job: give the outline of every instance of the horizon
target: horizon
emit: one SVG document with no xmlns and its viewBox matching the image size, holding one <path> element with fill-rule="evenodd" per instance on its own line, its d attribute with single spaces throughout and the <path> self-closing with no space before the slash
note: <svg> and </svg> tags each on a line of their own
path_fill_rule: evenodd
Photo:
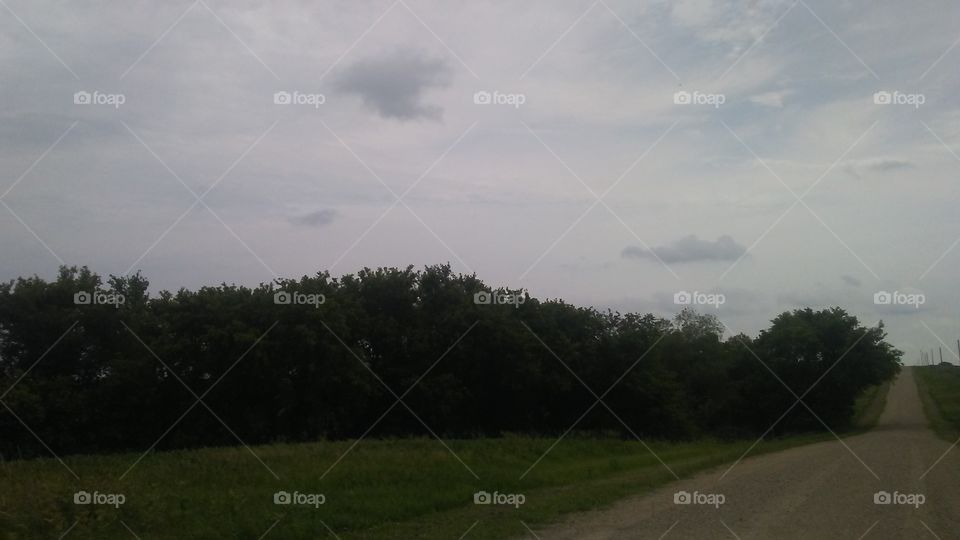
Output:
<svg viewBox="0 0 960 540">
<path fill-rule="evenodd" d="M 454 14 L 433 3 L 401 0 L 313 6 L 291 1 L 267 9 L 252 3 L 159 5 L 143 2 L 90 14 L 85 8 L 10 0 L 1 11 L 7 84 L 0 91 L 0 161 L 7 173 L 0 187 L 0 281 L 33 274 L 50 279 L 62 263 L 120 275 L 141 269 L 161 290 L 223 282 L 247 285 L 327 267 L 334 274 L 364 267 L 419 267 L 449 260 L 455 270 L 579 305 L 626 312 L 677 313 L 674 295 L 682 291 L 724 296 L 716 315 L 735 332 L 757 333 L 774 313 L 839 305 L 868 325 L 885 321 L 890 340 L 912 364 L 922 352 L 942 345 L 950 362 L 960 361 L 953 343 L 960 334 L 960 294 L 950 272 L 960 258 L 960 223 L 953 205 L 959 148 L 956 10 L 919 10 L 894 4 L 871 10 L 847 3 L 770 1 L 745 9 L 711 0 L 636 5 L 615 1 L 472 5 Z"/>
</svg>

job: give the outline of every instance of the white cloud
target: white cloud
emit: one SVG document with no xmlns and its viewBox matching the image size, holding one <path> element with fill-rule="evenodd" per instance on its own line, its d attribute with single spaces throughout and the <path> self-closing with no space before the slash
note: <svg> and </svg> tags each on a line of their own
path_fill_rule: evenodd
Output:
<svg viewBox="0 0 960 540">
<path fill-rule="evenodd" d="M 789 93 L 785 91 L 773 91 L 754 95 L 749 98 L 749 101 L 761 105 L 778 108 L 782 108 L 784 105 L 784 99 Z"/>
</svg>

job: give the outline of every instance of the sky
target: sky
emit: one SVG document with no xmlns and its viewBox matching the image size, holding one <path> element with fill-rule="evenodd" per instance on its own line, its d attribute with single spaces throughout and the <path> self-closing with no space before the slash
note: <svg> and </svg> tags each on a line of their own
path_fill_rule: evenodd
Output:
<svg viewBox="0 0 960 540">
<path fill-rule="evenodd" d="M 32 275 L 53 278 L 60 264 L 85 265 L 104 276 L 142 271 L 156 291 L 230 283 L 251 285 L 328 270 L 336 276 L 366 267 L 449 264 L 458 272 L 475 273 L 490 285 L 525 289 L 534 296 L 605 309 L 673 315 L 687 304 L 717 315 L 732 333 L 754 334 L 785 309 L 843 307 L 870 326 L 883 319 L 891 342 L 914 364 L 921 351 L 943 346 L 944 359 L 957 363 L 960 163 L 960 5 L 955 2 L 772 0 L 429 2 L 420 0 L 87 2 L 0 0 L 0 280 Z"/>
</svg>

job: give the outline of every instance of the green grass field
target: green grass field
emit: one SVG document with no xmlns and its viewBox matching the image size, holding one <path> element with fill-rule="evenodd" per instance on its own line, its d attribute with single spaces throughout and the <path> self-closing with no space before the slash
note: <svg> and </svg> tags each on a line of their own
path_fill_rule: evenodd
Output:
<svg viewBox="0 0 960 540">
<path fill-rule="evenodd" d="M 592 508 L 669 481 L 672 475 L 638 442 L 574 439 L 561 441 L 522 481 L 518 478 L 555 441 L 546 439 L 510 438 L 447 442 L 481 479 L 477 480 L 438 441 L 425 439 L 363 441 L 322 480 L 321 476 L 350 443 L 322 443 L 255 447 L 254 451 L 282 478 L 277 480 L 245 449 L 230 448 L 153 454 L 145 459 L 122 481 L 118 478 L 138 456 L 76 457 L 65 460 L 81 479 L 77 481 L 58 462 L 49 459 L 9 463 L 3 467 L 0 500 L 0 528 L 8 538 L 58 537 L 76 522 L 68 538 L 130 538 L 124 524 L 143 538 L 258 538 L 279 519 L 269 538 L 322 538 L 328 526 L 342 538 L 457 538 L 479 519 L 469 538 L 497 538 L 526 532 L 522 520 L 532 526 L 556 519 L 561 513 Z M 687 444 L 652 444 L 653 450 L 680 476 L 738 458 L 752 441 L 729 443 L 707 441 Z M 325 494 L 326 502 L 318 508 L 274 505 L 273 494 L 278 491 Z M 526 502 L 520 507 L 474 505 L 473 494 L 478 491 L 525 494 Z M 72 494 L 79 490 L 125 494 L 123 506 L 75 505 Z M 791 439 L 758 445 L 756 453 L 792 446 L 808 439 Z"/>
<path fill-rule="evenodd" d="M 923 406 L 931 427 L 941 438 L 952 442 L 960 436 L 960 367 L 947 364 L 933 366 L 913 367 L 914 373 Z"/>
<path fill-rule="evenodd" d="M 9 462 L 0 467 L 0 539 L 58 538 L 68 530 L 68 539 L 131 538 L 158 539 L 255 538 L 295 539 L 328 537 L 377 539 L 396 538 L 459 538 L 469 530 L 468 538 L 502 538 L 529 534 L 526 529 L 560 519 L 565 513 L 601 507 L 630 494 L 643 492 L 674 479 L 670 472 L 639 442 L 604 439 L 567 438 L 555 446 L 523 479 L 519 477 L 553 445 L 556 439 L 511 437 L 497 439 L 445 441 L 479 478 L 475 478 L 444 446 L 434 439 L 363 440 L 325 478 L 322 474 L 353 444 L 349 441 L 260 446 L 252 449 L 280 477 L 279 481 L 245 448 L 219 448 L 150 454 L 121 481 L 120 477 L 140 455 L 70 456 L 64 461 L 80 478 L 79 482 L 55 459 Z M 702 441 L 687 443 L 651 443 L 651 449 L 681 477 L 737 459 L 755 441 Z M 318 507 L 274 505 L 274 492 L 323 493 L 326 502 Z M 524 494 L 525 502 L 521 507 L 473 504 L 475 491 Z M 76 505 L 74 492 L 122 493 L 127 500 L 118 508 L 105 505 Z M 751 451 L 751 456 L 833 437 L 825 434 L 762 442 Z M 858 403 L 860 419 L 870 417 L 863 411 L 874 410 L 886 392 L 874 391 Z"/>
</svg>

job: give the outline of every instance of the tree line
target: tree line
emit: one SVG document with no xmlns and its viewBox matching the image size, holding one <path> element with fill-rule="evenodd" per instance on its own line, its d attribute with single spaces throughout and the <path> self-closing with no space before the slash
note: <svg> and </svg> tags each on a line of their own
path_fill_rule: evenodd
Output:
<svg viewBox="0 0 960 540">
<path fill-rule="evenodd" d="M 0 285 L 0 453 L 8 460 L 43 455 L 164 449 L 360 437 L 438 436 L 464 438 L 507 434 L 556 435 L 573 427 L 575 432 L 661 439 L 754 437 L 849 427 L 856 397 L 869 386 L 890 379 L 899 369 L 901 353 L 886 342 L 883 324 L 868 328 L 842 309 L 785 311 L 757 336 L 728 335 L 717 317 L 685 310 L 672 320 L 649 314 L 606 312 L 531 297 L 519 290 L 491 289 L 474 275 L 455 274 L 447 264 L 418 269 L 371 268 L 337 278 L 327 272 L 250 287 L 227 285 L 149 295 L 149 282 L 140 274 L 103 279 L 86 268 L 62 267 L 55 281 L 25 277 Z"/>
</svg>

